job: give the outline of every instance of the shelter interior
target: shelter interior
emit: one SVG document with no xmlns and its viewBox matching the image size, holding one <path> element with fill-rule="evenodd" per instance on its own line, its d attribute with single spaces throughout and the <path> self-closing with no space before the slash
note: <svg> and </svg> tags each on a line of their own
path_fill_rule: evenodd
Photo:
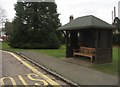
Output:
<svg viewBox="0 0 120 87">
<path fill-rule="evenodd" d="M 81 47 L 88 47 L 97 49 L 95 51 L 95 56 L 94 63 L 98 64 L 99 63 L 111 63 L 112 61 L 112 40 L 111 42 L 112 38 L 112 32 L 111 30 L 99 29 L 84 29 L 82 30 L 66 31 L 67 42 L 66 46 L 67 50 L 66 55 L 67 58 L 72 57 L 73 57 L 73 49 L 79 49 Z"/>
</svg>

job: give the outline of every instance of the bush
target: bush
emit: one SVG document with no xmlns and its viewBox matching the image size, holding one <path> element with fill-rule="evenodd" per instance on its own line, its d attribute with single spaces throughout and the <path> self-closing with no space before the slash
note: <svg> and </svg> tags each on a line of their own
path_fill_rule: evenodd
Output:
<svg viewBox="0 0 120 87">
<path fill-rule="evenodd" d="M 27 49 L 57 49 L 61 46 L 59 45 L 54 45 L 54 44 L 51 46 L 50 46 L 47 44 L 33 43 L 16 43 L 12 44 L 13 49 L 14 48 L 18 48 Z M 9 44 L 10 45 L 11 47 L 11 44 Z"/>
<path fill-rule="evenodd" d="M 59 48 L 60 46 L 61 36 L 61 32 L 56 30 L 57 28 L 61 26 L 61 24 L 59 18 L 59 14 L 57 12 L 57 5 L 55 3 L 51 2 L 47 3 L 48 2 L 41 3 L 43 2 L 37 3 L 29 3 L 19 2 L 15 5 L 16 15 L 16 16 L 13 21 L 13 32 L 10 39 L 10 46 L 15 48 L 19 48 L 38 49 L 42 48 L 46 49 L 48 48 L 52 49 Z M 27 9 L 24 9 L 25 8 Z"/>
<path fill-rule="evenodd" d="M 120 33 L 116 34 L 113 34 L 113 45 L 120 45 Z"/>
</svg>

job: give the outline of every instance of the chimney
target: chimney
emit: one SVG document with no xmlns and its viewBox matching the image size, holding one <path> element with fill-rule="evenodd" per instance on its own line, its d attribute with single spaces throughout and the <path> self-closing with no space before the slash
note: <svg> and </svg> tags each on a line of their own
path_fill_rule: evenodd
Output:
<svg viewBox="0 0 120 87">
<path fill-rule="evenodd" d="M 116 7 L 114 7 L 114 20 L 116 16 Z"/>
<path fill-rule="evenodd" d="M 118 17 L 120 20 L 120 0 L 118 3 Z"/>
<path fill-rule="evenodd" d="M 112 10 L 112 24 L 114 20 L 113 14 L 114 14 Z"/>
<path fill-rule="evenodd" d="M 72 15 L 70 17 L 69 16 L 70 22 L 74 19 L 73 15 Z"/>
</svg>

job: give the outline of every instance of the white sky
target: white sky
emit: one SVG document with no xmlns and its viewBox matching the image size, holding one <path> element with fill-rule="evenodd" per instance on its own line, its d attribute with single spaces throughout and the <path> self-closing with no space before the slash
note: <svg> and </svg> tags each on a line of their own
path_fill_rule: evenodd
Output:
<svg viewBox="0 0 120 87">
<path fill-rule="evenodd" d="M 69 22 L 69 16 L 71 15 L 75 16 L 73 17 L 75 18 L 87 15 L 93 15 L 99 18 L 100 18 L 105 21 L 111 24 L 112 22 L 112 12 L 115 5 L 116 9 L 117 17 L 118 15 L 118 3 L 120 0 L 55 0 L 56 3 L 58 8 L 57 7 L 58 13 L 62 14 L 59 17 L 61 21 L 61 22 L 63 25 Z M 12 20 L 13 19 L 15 14 L 14 7 L 14 3 L 18 2 L 16 1 L 18 0 L 0 0 L 0 7 L 1 7 L 6 10 L 7 16 L 9 20 Z"/>
</svg>

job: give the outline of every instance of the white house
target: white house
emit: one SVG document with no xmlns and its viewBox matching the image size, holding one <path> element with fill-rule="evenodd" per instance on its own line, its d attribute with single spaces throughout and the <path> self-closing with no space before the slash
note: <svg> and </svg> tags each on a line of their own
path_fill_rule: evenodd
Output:
<svg viewBox="0 0 120 87">
<path fill-rule="evenodd" d="M 5 32 L 5 30 L 4 32 L 2 28 L 0 28 L 0 38 L 2 38 L 6 37 Z"/>
</svg>

